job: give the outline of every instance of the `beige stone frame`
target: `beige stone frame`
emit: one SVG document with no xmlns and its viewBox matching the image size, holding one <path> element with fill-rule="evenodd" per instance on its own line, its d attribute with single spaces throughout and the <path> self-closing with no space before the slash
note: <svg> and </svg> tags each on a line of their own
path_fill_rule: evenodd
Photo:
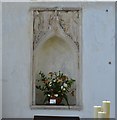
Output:
<svg viewBox="0 0 117 120">
<path fill-rule="evenodd" d="M 77 86 L 78 88 L 77 92 L 76 93 L 76 102 L 77 102 L 75 106 L 70 106 L 71 109 L 81 110 L 83 108 L 82 93 L 82 40 L 81 42 L 82 38 L 81 34 L 82 30 L 82 24 L 81 20 L 82 16 L 81 17 L 82 10 L 78 8 L 79 9 L 73 8 L 33 8 L 35 9 L 31 9 L 32 13 L 33 13 L 34 10 L 43 11 L 54 11 L 52 12 L 59 11 L 78 11 L 79 13 L 79 21 L 80 19 L 79 24 L 80 25 L 79 28 L 80 30 L 78 34 L 79 36 L 79 40 L 77 41 L 78 40 L 74 41 L 75 40 L 72 41 L 67 35 L 67 40 L 68 38 L 70 42 L 70 39 L 73 43 L 74 42 L 74 49 L 77 49 L 75 48 L 76 46 L 79 52 L 78 55 L 79 53 L 79 68 L 80 72 L 79 75 L 80 75 Z M 33 73 L 31 70 L 31 79 L 32 77 L 31 84 L 31 90 L 32 88 L 31 92 L 32 96 L 31 97 L 31 108 L 36 109 L 68 109 L 68 106 L 54 106 L 42 105 L 38 105 L 40 106 L 35 105 L 35 82 L 33 78 Z M 34 46 L 31 46 L 32 50 L 31 53 L 33 58 L 33 53 Z M 49 36 L 53 36 L 53 35 L 48 34 L 48 36 L 45 36 L 49 38 Z M 42 38 L 40 38 L 40 42 L 43 39 L 44 42 L 44 39 Z M 32 60 L 32 67 L 33 65 L 33 59 Z M 33 21 L 33 15 L 32 17 L 32 23 Z M 32 44 L 34 43 L 32 42 L 31 42 Z M 32 28 L 33 30 L 33 25 Z M 79 46 L 78 44 L 79 42 Z M 33 34 L 33 31 L 32 32 Z M 45 39 L 46 41 L 46 38 Z M 77 94 L 78 93 L 80 94 Z"/>
</svg>

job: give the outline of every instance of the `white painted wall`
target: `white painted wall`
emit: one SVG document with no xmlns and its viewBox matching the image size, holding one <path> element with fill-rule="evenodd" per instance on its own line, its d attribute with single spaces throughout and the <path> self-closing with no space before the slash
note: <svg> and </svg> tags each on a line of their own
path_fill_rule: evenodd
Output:
<svg viewBox="0 0 117 120">
<path fill-rule="evenodd" d="M 115 50 L 115 60 L 117 60 L 117 22 L 115 22 L 115 47 L 116 45 Z M 115 100 L 117 101 L 117 68 L 117 64 L 115 64 L 115 98 L 116 96 Z M 115 4 L 115 21 L 117 21 L 117 1 Z M 116 101 L 115 106 L 115 117 L 117 120 L 117 103 Z"/>
<path fill-rule="evenodd" d="M 2 117 L 2 3 L 0 1 L 0 120 Z"/>
<path fill-rule="evenodd" d="M 47 115 L 64 115 L 69 116 L 92 117 L 93 115 L 93 105 L 101 105 L 103 100 L 111 100 L 111 117 L 115 117 L 115 28 L 114 30 L 115 24 L 115 12 L 114 3 L 100 3 L 3 3 L 3 62 L 3 117 L 33 117 L 34 114 Z M 83 111 L 57 110 L 31 110 L 29 104 L 30 106 L 30 93 L 31 89 L 30 85 L 31 81 L 30 75 L 31 61 L 31 39 L 32 41 L 31 32 L 31 28 L 30 24 L 31 22 L 30 9 L 34 7 L 57 7 L 55 6 L 62 7 L 82 7 L 82 49 L 83 55 L 82 59 L 83 71 L 82 69 L 83 74 L 82 78 L 83 82 Z M 110 60 L 113 64 L 107 64 Z M 105 10 L 108 9 L 108 12 Z"/>
</svg>

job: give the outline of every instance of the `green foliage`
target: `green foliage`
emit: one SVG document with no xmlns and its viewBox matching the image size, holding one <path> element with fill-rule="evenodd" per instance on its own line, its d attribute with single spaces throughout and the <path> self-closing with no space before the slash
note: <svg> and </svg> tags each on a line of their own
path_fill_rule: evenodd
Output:
<svg viewBox="0 0 117 120">
<path fill-rule="evenodd" d="M 73 93 L 73 89 L 71 92 L 70 88 L 71 90 L 71 87 L 75 81 L 74 79 L 70 78 L 61 72 L 62 71 L 56 72 L 49 72 L 48 75 L 46 75 L 42 72 L 40 71 L 38 75 L 36 80 L 37 84 L 36 83 L 36 88 L 42 91 L 45 97 L 44 103 L 53 96 L 65 99 L 65 100 L 68 106 L 69 104 L 67 94 L 69 92 Z"/>
</svg>

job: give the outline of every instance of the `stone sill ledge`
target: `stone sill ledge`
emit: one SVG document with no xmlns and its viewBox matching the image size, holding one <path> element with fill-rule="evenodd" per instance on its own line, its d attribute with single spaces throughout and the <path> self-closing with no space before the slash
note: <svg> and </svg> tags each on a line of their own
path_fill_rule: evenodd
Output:
<svg viewBox="0 0 117 120">
<path fill-rule="evenodd" d="M 56 105 L 31 105 L 31 109 L 58 109 L 71 110 L 79 110 L 80 112 L 81 108 L 80 106 L 73 105 L 75 106 L 70 106 Z"/>
</svg>

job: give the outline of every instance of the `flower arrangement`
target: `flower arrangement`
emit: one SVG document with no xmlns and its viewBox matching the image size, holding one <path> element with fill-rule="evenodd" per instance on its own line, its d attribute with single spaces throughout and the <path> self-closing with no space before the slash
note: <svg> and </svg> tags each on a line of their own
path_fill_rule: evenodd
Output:
<svg viewBox="0 0 117 120">
<path fill-rule="evenodd" d="M 61 102 L 60 100 L 64 99 L 66 102 L 68 106 L 69 104 L 67 94 L 68 92 L 71 93 L 72 96 L 74 96 L 74 90 L 71 90 L 71 88 L 72 84 L 76 81 L 74 79 L 70 78 L 61 72 L 62 71 L 56 72 L 49 72 L 47 76 L 42 72 L 40 71 L 36 80 L 37 83 L 36 88 L 42 91 L 43 91 L 44 97 L 45 95 L 44 103 L 48 101 L 53 98 L 58 98 L 58 102 L 55 104 L 59 104 L 59 100 Z"/>
</svg>

